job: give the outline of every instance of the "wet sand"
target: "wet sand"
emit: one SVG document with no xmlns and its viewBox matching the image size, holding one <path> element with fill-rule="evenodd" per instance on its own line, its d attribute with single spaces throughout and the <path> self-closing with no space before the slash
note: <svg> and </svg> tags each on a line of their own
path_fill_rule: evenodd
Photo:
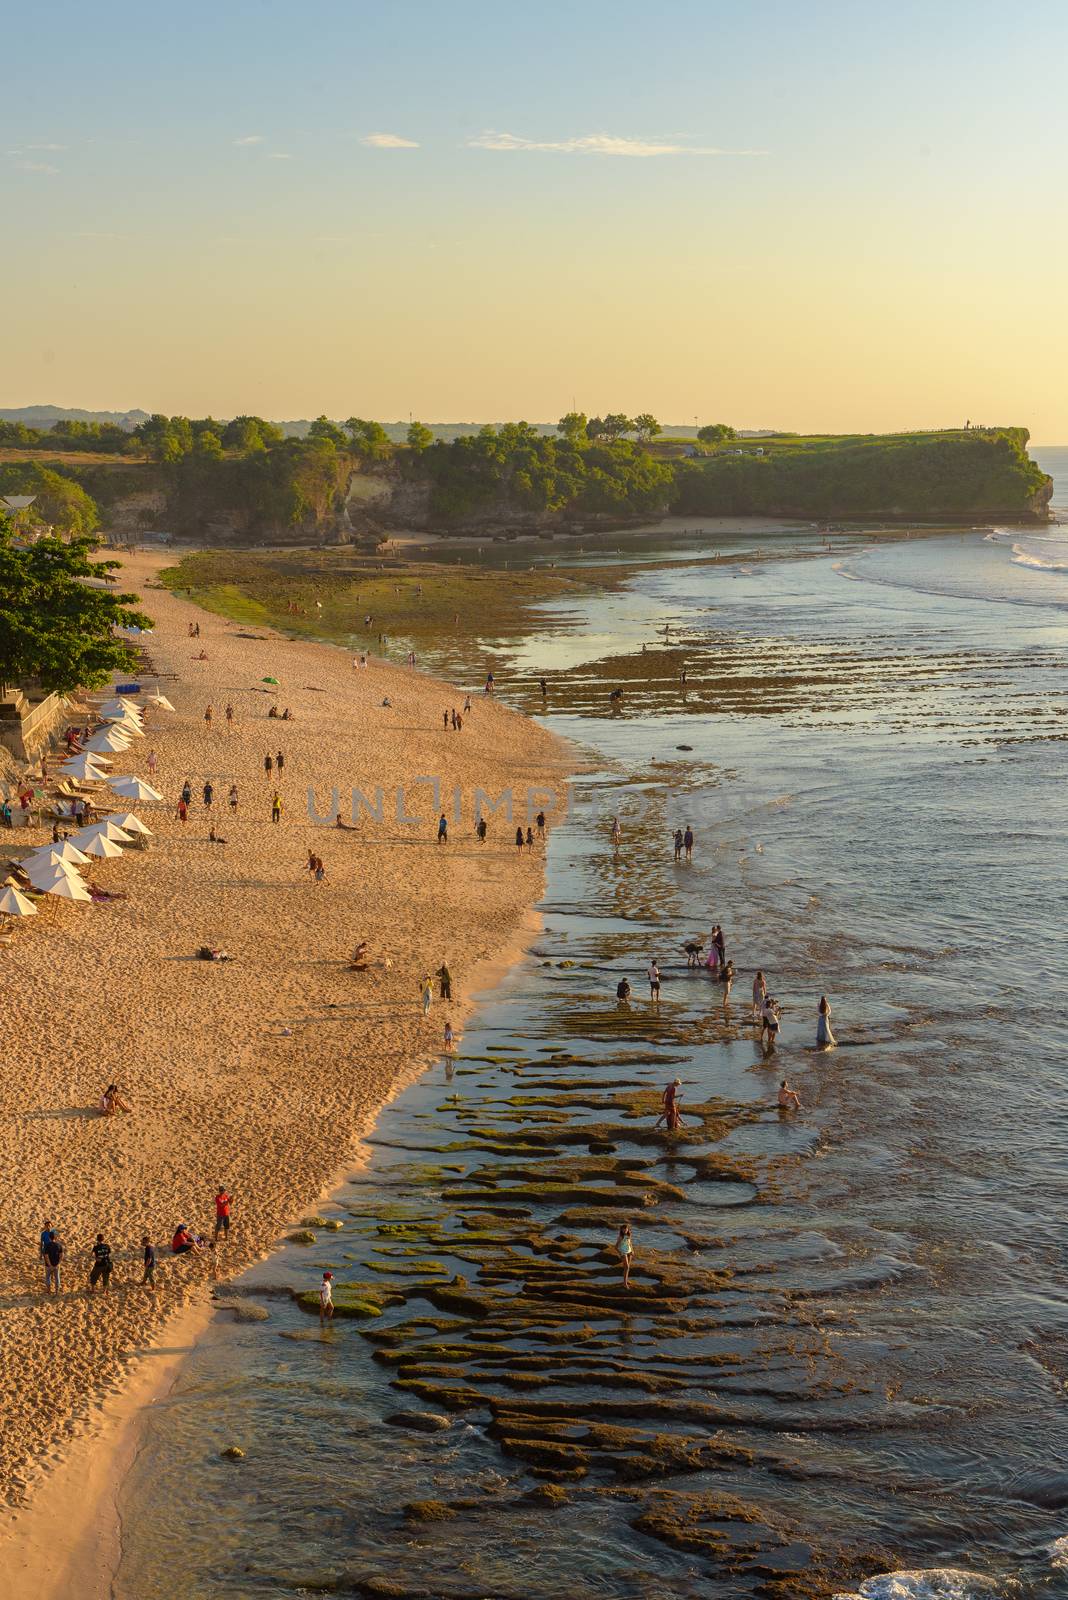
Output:
<svg viewBox="0 0 1068 1600">
<path fill-rule="evenodd" d="M 0 1071 L 0 1148 L 4 1170 L 5 1247 L 0 1255 L 0 1408 L 0 1497 L 22 1507 L 72 1450 L 91 1460 L 101 1418 L 130 1385 L 130 1369 L 182 1307 L 206 1307 L 212 1283 L 260 1257 L 342 1169 L 358 1134 L 393 1089 L 439 1051 L 445 1020 L 461 1021 L 470 992 L 518 942 L 544 877 L 541 851 L 518 853 L 503 814 L 492 818 L 484 847 L 473 836 L 474 790 L 514 789 L 524 825 L 528 785 L 555 791 L 550 824 L 574 756 L 563 742 L 478 692 L 460 734 L 442 729 L 442 710 L 463 705 L 463 691 L 381 662 L 358 674 L 348 653 L 210 617 L 152 585 L 160 557 L 130 557 L 124 580 L 144 594 L 157 628 L 146 644 L 176 713 L 159 712 L 114 769 L 147 775 L 146 752 L 155 747 L 166 805 L 135 808 L 155 833 L 151 849 L 93 865 L 92 880 L 129 896 L 100 906 L 47 905 L 3 953 L 4 1062 Z M 324 812 L 337 785 L 346 818 L 348 790 L 385 790 L 384 820 L 349 832 L 312 825 L 304 809 L 310 783 Z M 230 1243 L 198 1260 L 170 1258 L 169 1238 L 179 1220 L 210 1236 L 214 1191 L 221 1182 L 236 1199 Z M 65 1243 L 64 1292 L 56 1303 L 42 1296 L 36 1237 L 48 1217 Z M 110 1240 L 116 1264 L 109 1297 L 87 1294 L 89 1248 L 98 1229 Z M 419 982 L 447 960 L 456 998 L 421 1016 Z M 457 786 L 463 818 L 438 847 L 429 776 L 439 776 L 450 820 Z M 134 1112 L 107 1120 L 94 1111 L 104 1085 L 118 1080 Z M 140 1236 L 148 1231 L 160 1254 L 155 1295 L 140 1286 Z M 357 940 L 367 939 L 373 964 L 364 974 L 345 970 Z M 195 793 L 188 823 L 173 816 L 176 794 L 187 777 Z M 303 869 L 310 847 L 324 858 L 328 877 L 317 885 Z M 393 795 L 399 784 L 420 826 L 399 825 Z M 264 776 L 263 756 L 283 749 L 284 780 Z M 231 963 L 196 961 L 202 943 L 228 949 Z M 34 1519 L 24 1515 L 6 1530 L 9 1556 Z M 12 849 L 44 842 L 41 828 L 11 834 Z M 295 713 L 292 723 L 266 717 L 274 698 Z M 286 802 L 281 824 L 269 820 L 275 786 Z M 47 1519 L 53 1539 L 66 1524 L 51 1501 Z M 206 778 L 215 786 L 211 816 L 200 801 Z M 240 791 L 236 818 L 225 801 L 232 781 Z M 228 845 L 208 844 L 210 819 Z M 201 622 L 200 641 L 187 638 L 190 619 Z M 236 714 L 229 734 L 222 711 L 228 701 Z"/>
</svg>

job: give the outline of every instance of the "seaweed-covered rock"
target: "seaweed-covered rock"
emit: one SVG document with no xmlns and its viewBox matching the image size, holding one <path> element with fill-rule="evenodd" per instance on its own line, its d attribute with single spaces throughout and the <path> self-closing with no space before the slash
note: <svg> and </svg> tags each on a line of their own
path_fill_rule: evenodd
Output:
<svg viewBox="0 0 1068 1600">
<path fill-rule="evenodd" d="M 302 1228 L 295 1231 L 288 1236 L 288 1242 L 305 1246 L 316 1244 L 316 1234 L 308 1228 Z"/>
<path fill-rule="evenodd" d="M 412 1522 L 429 1522 L 449 1520 L 455 1516 L 455 1511 L 446 1503 L 439 1500 L 429 1499 L 410 1502 L 403 1507 L 403 1514 L 406 1520 Z"/>
<path fill-rule="evenodd" d="M 225 1448 L 220 1452 L 220 1456 L 225 1459 L 236 1460 L 245 1459 L 245 1450 L 238 1445 L 232 1445 Z"/>
<path fill-rule="evenodd" d="M 387 1415 L 384 1420 L 389 1425 L 409 1431 L 428 1433 L 434 1433 L 447 1430 L 451 1425 L 451 1420 L 446 1416 L 424 1411 L 399 1411 Z"/>
</svg>

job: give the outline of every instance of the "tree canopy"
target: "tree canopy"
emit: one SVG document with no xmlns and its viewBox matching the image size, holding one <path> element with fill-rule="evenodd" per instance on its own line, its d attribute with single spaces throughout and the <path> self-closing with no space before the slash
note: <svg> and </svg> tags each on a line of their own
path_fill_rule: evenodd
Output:
<svg viewBox="0 0 1068 1600">
<path fill-rule="evenodd" d="M 28 494 L 36 497 L 30 514 L 31 520 L 46 524 L 65 534 L 89 534 L 99 526 L 98 508 L 94 500 L 76 480 L 33 461 L 0 464 L 0 495 Z"/>
<path fill-rule="evenodd" d="M 106 577 L 118 562 L 89 560 L 99 541 L 79 534 L 68 542 L 52 536 L 24 546 L 16 538 L 11 520 L 0 516 L 0 685 L 16 685 L 37 679 L 47 689 L 65 693 L 102 686 L 117 671 L 129 671 L 137 664 L 133 650 L 113 630 L 125 626 L 150 627 L 150 619 L 136 609 L 138 596 L 105 588 Z"/>
<path fill-rule="evenodd" d="M 698 429 L 697 434 L 698 440 L 705 443 L 717 443 L 732 440 L 737 437 L 736 430 L 731 426 L 724 423 L 718 423 L 703 426 Z"/>
<path fill-rule="evenodd" d="M 407 444 L 412 450 L 420 452 L 427 449 L 434 441 L 434 436 L 431 430 L 419 421 L 413 421 L 407 431 Z"/>
</svg>

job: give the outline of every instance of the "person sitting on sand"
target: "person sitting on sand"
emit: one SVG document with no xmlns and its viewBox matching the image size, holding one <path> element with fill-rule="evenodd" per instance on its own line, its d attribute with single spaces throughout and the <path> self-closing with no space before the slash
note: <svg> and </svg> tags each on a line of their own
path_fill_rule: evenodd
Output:
<svg viewBox="0 0 1068 1600">
<path fill-rule="evenodd" d="M 279 717 L 279 710 L 277 704 L 271 706 L 268 712 L 268 719 L 275 719 Z"/>
<path fill-rule="evenodd" d="M 180 1255 L 186 1253 L 201 1254 L 201 1249 L 198 1240 L 190 1234 L 185 1223 L 180 1222 L 172 1238 L 171 1250 L 174 1255 Z"/>
<path fill-rule="evenodd" d="M 349 965 L 349 970 L 358 971 L 366 971 L 369 965 L 368 954 L 368 941 L 361 941 L 356 947 L 352 953 Z"/>
<path fill-rule="evenodd" d="M 781 1082 L 777 1097 L 778 1105 L 781 1109 L 799 1111 L 803 1109 L 798 1093 L 788 1085 L 788 1081 L 785 1077 Z"/>
<path fill-rule="evenodd" d="M 132 1107 L 122 1098 L 117 1085 L 111 1084 L 106 1089 L 101 1099 L 100 1106 L 101 1115 L 110 1116 L 120 1112 L 131 1112 Z"/>
<path fill-rule="evenodd" d="M 209 843 L 221 845 L 225 845 L 229 842 L 216 834 L 213 823 L 209 830 Z"/>
<path fill-rule="evenodd" d="M 201 960 L 212 961 L 229 961 L 233 959 L 231 955 L 223 950 L 215 947 L 203 946 L 197 951 L 197 958 Z"/>
<path fill-rule="evenodd" d="M 339 813 L 335 820 L 335 826 L 339 829 L 351 831 L 359 831 L 354 824 L 344 821 Z"/>
<path fill-rule="evenodd" d="M 289 708 L 287 706 L 282 713 L 281 720 L 286 721 L 290 721 L 294 719 Z"/>
<path fill-rule="evenodd" d="M 629 1280 L 634 1251 L 631 1227 L 630 1223 L 623 1223 L 619 1229 L 614 1246 L 615 1251 L 622 1261 L 623 1271 L 623 1284 L 625 1289 L 629 1289 Z"/>
</svg>

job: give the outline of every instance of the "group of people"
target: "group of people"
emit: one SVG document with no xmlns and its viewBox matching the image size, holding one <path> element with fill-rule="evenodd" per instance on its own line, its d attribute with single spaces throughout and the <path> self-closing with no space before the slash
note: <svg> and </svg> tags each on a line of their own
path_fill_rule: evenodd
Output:
<svg viewBox="0 0 1068 1600">
<path fill-rule="evenodd" d="M 193 1232 L 185 1222 L 180 1222 L 172 1234 L 171 1256 L 198 1255 L 229 1237 L 233 1199 L 221 1184 L 215 1194 L 215 1224 L 211 1241 Z M 45 1220 L 39 1238 L 38 1255 L 43 1268 L 45 1293 L 58 1296 L 62 1291 L 62 1269 L 66 1248 L 57 1229 L 50 1220 Z M 98 1232 L 88 1252 L 90 1259 L 88 1287 L 90 1293 L 109 1293 L 114 1266 L 113 1248 L 103 1232 Z M 143 1233 L 140 1243 L 142 1275 L 139 1281 L 142 1286 L 154 1290 L 157 1253 L 150 1234 Z"/>
</svg>

